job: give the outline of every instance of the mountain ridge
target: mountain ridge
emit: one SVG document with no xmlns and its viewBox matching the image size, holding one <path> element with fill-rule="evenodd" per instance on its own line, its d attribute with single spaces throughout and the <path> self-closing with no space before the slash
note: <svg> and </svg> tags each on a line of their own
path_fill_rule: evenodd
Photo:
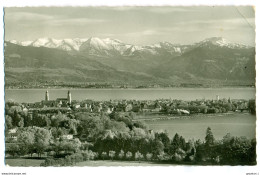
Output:
<svg viewBox="0 0 260 175">
<path fill-rule="evenodd" d="M 92 82 L 119 84 L 121 83 L 145 85 L 150 84 L 177 85 L 185 83 L 195 83 L 204 84 L 208 82 L 222 82 L 218 84 L 230 84 L 232 82 L 237 82 L 237 84 L 254 84 L 255 80 L 255 48 L 248 46 L 229 42 L 223 38 L 217 37 L 208 38 L 200 42 L 189 45 L 172 44 L 168 42 L 160 42 L 156 44 L 143 46 L 138 46 L 126 44 L 119 40 L 107 38 L 103 39 L 93 37 L 87 39 L 63 40 L 58 41 L 50 38 L 38 40 L 31 42 L 5 42 L 5 59 L 6 83 L 9 84 L 13 82 L 28 82 L 33 81 L 37 82 L 53 80 L 56 81 L 81 83 Z"/>
<path fill-rule="evenodd" d="M 140 46 L 141 45 L 128 44 L 116 39 L 107 38 L 103 39 L 96 37 L 91 37 L 89 38 L 81 38 L 65 39 L 43 38 L 39 38 L 33 41 L 21 41 L 11 40 L 7 42 L 24 46 L 42 47 L 55 48 L 56 48 L 68 51 L 75 50 L 79 51 L 80 47 L 86 42 L 91 43 L 95 43 L 91 45 L 95 47 L 101 46 L 103 46 L 99 48 L 106 49 L 112 49 L 110 48 L 114 46 L 114 48 L 119 45 L 124 46 L 127 48 L 133 47 L 137 50 L 140 50 L 146 48 L 159 48 L 163 45 L 168 45 L 168 47 L 179 47 L 197 45 L 201 45 L 209 42 L 214 45 L 218 45 L 224 47 L 224 46 L 232 48 L 238 47 L 236 48 L 247 48 L 252 47 L 252 46 L 230 42 L 224 38 L 220 37 L 215 37 L 207 38 L 199 42 L 192 44 L 173 44 L 169 42 L 166 41 L 153 44 Z M 61 47 L 64 45 L 68 45 L 72 47 L 71 49 L 67 49 L 66 47 Z M 178 49 L 179 51 L 180 53 L 180 49 Z"/>
</svg>

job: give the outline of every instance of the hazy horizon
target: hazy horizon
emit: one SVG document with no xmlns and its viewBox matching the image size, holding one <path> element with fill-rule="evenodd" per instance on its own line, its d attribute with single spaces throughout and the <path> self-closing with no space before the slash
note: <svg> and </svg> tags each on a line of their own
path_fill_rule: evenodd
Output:
<svg viewBox="0 0 260 175">
<path fill-rule="evenodd" d="M 255 45 L 255 16 L 253 7 L 247 6 L 217 6 L 213 7 L 205 6 L 192 6 L 188 7 L 174 6 L 152 7 L 137 7 L 133 6 L 125 7 L 106 7 L 101 7 L 10 7 L 4 9 L 5 13 L 4 19 L 5 25 L 5 40 L 32 41 L 41 38 L 53 38 L 57 39 L 74 38 L 88 38 L 92 37 L 117 39 L 129 44 L 140 45 L 147 45 L 165 41 L 177 44 L 189 44 L 201 41 L 207 38 L 214 37 L 221 37 L 225 38 L 229 41 L 253 46 Z"/>
</svg>

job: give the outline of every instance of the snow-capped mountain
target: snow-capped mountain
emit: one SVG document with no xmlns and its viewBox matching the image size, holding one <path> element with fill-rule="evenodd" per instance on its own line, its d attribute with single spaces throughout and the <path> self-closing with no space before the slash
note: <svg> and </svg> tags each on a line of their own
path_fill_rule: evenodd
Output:
<svg viewBox="0 0 260 175">
<path fill-rule="evenodd" d="M 210 37 L 212 38 L 208 38 L 196 44 L 200 45 L 204 45 L 211 44 L 217 46 L 223 47 L 227 47 L 233 49 L 246 48 L 250 47 L 242 44 L 234 43 L 233 43 L 224 38 L 220 37 Z"/>
<path fill-rule="evenodd" d="M 81 45 L 79 51 L 90 55 L 103 56 L 137 56 L 142 57 L 142 54 L 148 55 L 152 55 L 154 56 L 162 54 L 163 52 L 167 52 L 170 54 L 181 54 L 183 51 L 184 47 L 179 45 L 174 45 L 170 43 L 164 42 L 157 44 L 143 46 L 139 46 L 128 44 L 126 44 L 119 40 L 107 38 L 106 39 L 102 39 L 94 37 L 91 37 L 85 42 Z"/>
<path fill-rule="evenodd" d="M 220 37 L 216 37 L 208 38 L 200 42 L 190 45 L 186 45 L 174 44 L 167 42 L 162 42 L 150 45 L 142 46 L 138 46 L 130 44 L 123 43 L 122 41 L 115 39 L 105 38 L 107 39 L 102 39 L 95 37 L 90 37 L 92 38 L 84 39 L 77 38 L 71 39 L 65 39 L 61 40 L 50 38 L 40 38 L 33 41 L 22 41 L 22 42 L 14 40 L 8 41 L 12 43 L 23 46 L 41 47 L 54 48 L 67 51 L 77 51 L 88 55 L 106 57 L 122 56 L 131 57 L 137 57 L 141 58 L 145 56 L 159 56 L 161 55 L 176 56 L 180 55 L 186 52 L 195 47 L 201 47 L 205 46 L 210 47 L 212 46 L 225 47 L 232 49 L 248 48 L 249 46 L 244 45 L 235 43 L 232 43 L 225 39 Z"/>
<path fill-rule="evenodd" d="M 14 40 L 10 40 L 9 42 L 15 44 L 23 46 L 28 46 L 34 41 L 22 41 L 22 42 Z"/>
<path fill-rule="evenodd" d="M 161 42 L 157 44 L 143 46 L 139 46 L 130 44 L 123 43 L 122 41 L 115 39 L 105 38 L 107 39 L 101 39 L 96 37 L 92 37 L 87 39 L 81 39 L 77 38 L 73 39 L 65 39 L 61 40 L 50 38 L 40 38 L 33 41 L 21 41 L 11 40 L 8 42 L 15 44 L 23 46 L 42 47 L 55 48 L 67 51 L 79 51 L 90 55 L 103 56 L 134 56 L 142 54 L 159 55 L 163 52 L 167 52 L 170 54 L 180 54 L 184 52 L 187 48 L 187 46 L 177 45 L 172 44 L 168 42 Z"/>
<path fill-rule="evenodd" d="M 20 42 L 15 40 L 11 40 L 10 43 L 16 44 L 24 46 L 42 47 L 52 48 L 56 48 L 64 50 L 69 51 L 75 50 L 78 51 L 80 46 L 83 45 L 81 44 L 87 40 L 88 39 L 81 39 L 77 38 L 73 39 L 65 39 L 61 40 L 49 38 L 40 38 L 33 41 L 24 41 Z"/>
<path fill-rule="evenodd" d="M 91 37 L 83 43 L 82 44 L 79 49 L 80 52 L 82 52 L 86 53 L 90 55 L 96 55 L 107 56 L 120 55 L 124 55 L 125 51 L 132 47 L 132 45 L 128 44 L 126 44 L 118 40 L 114 39 L 106 38 L 107 39 L 102 39 L 94 37 Z"/>
</svg>

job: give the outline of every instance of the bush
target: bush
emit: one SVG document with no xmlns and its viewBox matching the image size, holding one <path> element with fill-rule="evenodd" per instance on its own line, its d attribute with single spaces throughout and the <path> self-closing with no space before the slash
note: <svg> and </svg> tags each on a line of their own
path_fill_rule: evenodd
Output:
<svg viewBox="0 0 260 175">
<path fill-rule="evenodd" d="M 94 160 L 96 158 L 97 154 L 96 153 L 91 151 L 92 150 L 87 150 L 82 152 L 84 162 L 85 161 L 90 160 Z"/>
<path fill-rule="evenodd" d="M 107 153 L 106 152 L 102 152 L 101 156 L 103 159 L 103 160 L 107 158 Z"/>
<path fill-rule="evenodd" d="M 76 163 L 84 161 L 84 155 L 81 153 L 76 153 L 71 155 L 64 157 L 66 158 L 53 159 L 55 158 L 47 158 L 44 163 L 43 163 L 39 166 L 46 166 L 44 167 L 49 166 L 70 166 L 76 164 Z M 89 154 L 91 154 L 90 152 Z"/>
<path fill-rule="evenodd" d="M 185 151 L 180 148 L 179 149 L 178 148 L 173 156 L 173 160 L 177 161 L 178 162 L 183 161 L 186 156 L 186 155 Z"/>
<path fill-rule="evenodd" d="M 143 159 L 143 153 L 142 155 L 139 151 L 135 153 L 135 160 L 139 160 L 139 161 Z"/>
<path fill-rule="evenodd" d="M 126 157 L 129 161 L 132 157 L 132 153 L 128 151 L 126 154 Z"/>
<path fill-rule="evenodd" d="M 124 160 L 124 155 L 125 157 L 124 152 L 122 149 L 118 155 L 118 158 L 122 160 L 123 158 Z"/>
<path fill-rule="evenodd" d="M 113 159 L 115 156 L 115 151 L 109 151 L 109 156 L 113 161 Z"/>
<path fill-rule="evenodd" d="M 172 158 L 169 156 L 169 155 L 163 152 L 162 152 L 157 156 L 158 160 L 162 161 L 169 160 Z"/>
<path fill-rule="evenodd" d="M 20 151 L 20 149 L 19 145 L 15 144 L 11 144 L 13 143 L 6 145 L 6 153 L 7 153 L 13 156 L 13 157 L 17 155 L 19 155 Z"/>
<path fill-rule="evenodd" d="M 147 153 L 146 156 L 146 160 L 151 161 L 153 156 L 153 154 L 149 153 Z"/>
</svg>

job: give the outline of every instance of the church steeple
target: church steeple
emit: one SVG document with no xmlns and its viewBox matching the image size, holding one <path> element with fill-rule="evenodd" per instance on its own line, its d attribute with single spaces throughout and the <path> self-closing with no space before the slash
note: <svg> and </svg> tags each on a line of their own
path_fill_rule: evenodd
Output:
<svg viewBox="0 0 260 175">
<path fill-rule="evenodd" d="M 45 101 L 49 101 L 49 94 L 48 89 L 45 94 Z"/>
<path fill-rule="evenodd" d="M 67 98 L 68 103 L 71 104 L 71 93 L 69 89 L 68 93 Z"/>
</svg>

